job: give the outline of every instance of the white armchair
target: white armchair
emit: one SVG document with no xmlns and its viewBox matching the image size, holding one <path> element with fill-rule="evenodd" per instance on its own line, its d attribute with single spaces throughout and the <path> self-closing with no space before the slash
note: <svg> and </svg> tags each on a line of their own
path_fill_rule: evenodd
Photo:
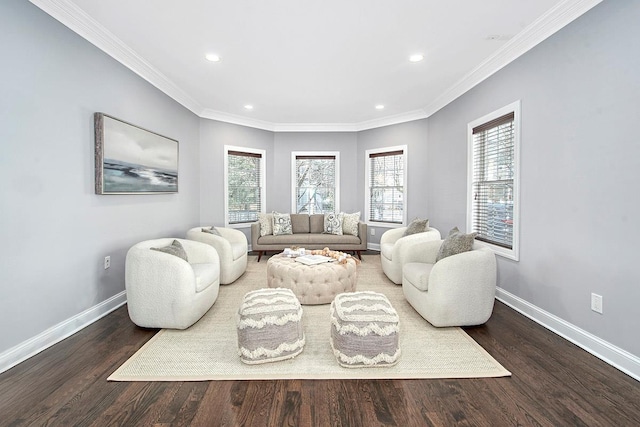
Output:
<svg viewBox="0 0 640 427">
<path fill-rule="evenodd" d="M 407 227 L 401 227 L 388 230 L 382 234 L 380 242 L 381 256 L 381 262 L 383 271 L 390 280 L 396 284 L 402 284 L 402 266 L 408 250 L 407 248 L 413 243 L 429 241 L 437 241 L 441 239 L 441 234 L 436 228 L 429 228 L 429 231 L 403 236 Z"/>
<path fill-rule="evenodd" d="M 248 242 L 244 233 L 236 229 L 231 228 L 215 227 L 221 236 L 201 231 L 203 227 L 196 227 L 189 230 L 186 235 L 187 239 L 205 243 L 216 249 L 220 259 L 220 284 L 224 285 L 232 283 L 240 277 L 245 272 L 247 265 Z"/>
<path fill-rule="evenodd" d="M 449 256 L 437 262 L 435 261 L 442 241 L 431 241 L 411 245 L 411 251 L 405 258 L 403 269 L 402 288 L 406 299 L 420 315 L 436 327 L 479 325 L 485 323 L 491 316 L 495 299 L 497 271 L 495 255 L 488 247 L 476 241 L 471 251 Z"/>
<path fill-rule="evenodd" d="M 131 320 L 138 326 L 150 328 L 164 328 L 185 329 L 201 318 L 212 306 L 218 297 L 219 287 L 219 258 L 217 252 L 210 246 L 194 241 L 170 238 L 142 241 L 130 248 L 126 255 L 125 270 L 125 282 L 128 309 Z M 169 246 L 175 239 L 181 243 L 187 255 L 188 262 L 177 256 L 150 249 Z"/>
</svg>

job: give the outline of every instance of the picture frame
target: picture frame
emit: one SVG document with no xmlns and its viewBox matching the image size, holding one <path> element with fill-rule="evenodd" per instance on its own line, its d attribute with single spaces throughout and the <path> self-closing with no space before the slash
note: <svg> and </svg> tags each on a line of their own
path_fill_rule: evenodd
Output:
<svg viewBox="0 0 640 427">
<path fill-rule="evenodd" d="M 97 111 L 94 115 L 95 133 L 95 192 L 100 195 L 113 194 L 165 194 L 178 192 L 179 141 L 175 140 L 124 121 Z"/>
</svg>

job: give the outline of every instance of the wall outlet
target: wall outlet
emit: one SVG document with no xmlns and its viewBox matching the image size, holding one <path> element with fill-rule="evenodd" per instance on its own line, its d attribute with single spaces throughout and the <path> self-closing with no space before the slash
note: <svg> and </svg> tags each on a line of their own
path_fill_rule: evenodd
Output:
<svg viewBox="0 0 640 427">
<path fill-rule="evenodd" d="M 371 236 L 375 236 L 375 229 L 373 228 L 370 229 L 370 234 Z"/>
<path fill-rule="evenodd" d="M 602 314 L 603 312 L 603 297 L 592 292 L 591 297 L 591 309 L 596 312 Z"/>
<path fill-rule="evenodd" d="M 111 263 L 110 256 L 105 256 L 104 259 L 104 269 L 108 269 L 109 268 Z"/>
</svg>

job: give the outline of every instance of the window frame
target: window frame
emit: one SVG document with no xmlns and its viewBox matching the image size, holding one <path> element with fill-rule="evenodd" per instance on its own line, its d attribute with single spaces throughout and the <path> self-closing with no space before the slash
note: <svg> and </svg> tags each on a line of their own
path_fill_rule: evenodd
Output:
<svg viewBox="0 0 640 427">
<path fill-rule="evenodd" d="M 365 199 L 364 218 L 365 222 L 368 226 L 379 227 L 396 228 L 406 226 L 408 214 L 407 210 L 408 200 L 408 145 L 398 145 L 365 150 Z M 371 181 L 371 155 L 396 152 L 402 150 L 403 160 L 403 215 L 401 223 L 372 220 L 370 215 L 371 207 L 372 182 Z"/>
<path fill-rule="evenodd" d="M 492 249 L 495 254 L 515 261 L 519 261 L 520 225 L 520 171 L 521 167 L 520 156 L 521 126 L 521 102 L 518 100 L 469 123 L 467 127 L 468 140 L 467 173 L 467 228 L 468 232 L 473 232 L 474 205 L 473 201 L 474 195 L 473 181 L 474 173 L 474 140 L 473 129 L 488 123 L 503 116 L 513 113 L 513 139 L 513 154 L 514 162 L 513 185 L 513 231 L 511 248 L 504 247 L 493 243 L 483 241 L 481 242 Z"/>
<path fill-rule="evenodd" d="M 225 227 L 234 228 L 248 228 L 252 222 L 232 223 L 229 222 L 229 179 L 229 152 L 241 152 L 249 154 L 256 154 L 260 155 L 260 207 L 258 214 L 266 212 L 266 150 L 253 148 L 228 145 L 224 145 L 224 215 Z"/>
<path fill-rule="evenodd" d="M 296 185 L 297 181 L 297 172 L 296 161 L 298 156 L 311 157 L 326 157 L 330 156 L 335 157 L 335 171 L 334 180 L 335 178 L 334 187 L 335 185 L 334 193 L 335 197 L 334 208 L 335 214 L 340 212 L 340 151 L 293 151 L 291 154 L 291 213 L 297 213 L 297 189 Z"/>
</svg>

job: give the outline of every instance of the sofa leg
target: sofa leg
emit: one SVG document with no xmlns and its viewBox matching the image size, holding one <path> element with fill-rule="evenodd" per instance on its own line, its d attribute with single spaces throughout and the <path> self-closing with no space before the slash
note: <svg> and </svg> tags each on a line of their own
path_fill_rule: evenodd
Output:
<svg viewBox="0 0 640 427">
<path fill-rule="evenodd" d="M 356 251 L 356 252 L 358 259 L 360 259 L 362 261 L 361 251 L 359 250 Z"/>
<path fill-rule="evenodd" d="M 264 251 L 258 251 L 258 257 L 257 262 L 260 262 L 260 260 L 262 256 Z"/>
</svg>

